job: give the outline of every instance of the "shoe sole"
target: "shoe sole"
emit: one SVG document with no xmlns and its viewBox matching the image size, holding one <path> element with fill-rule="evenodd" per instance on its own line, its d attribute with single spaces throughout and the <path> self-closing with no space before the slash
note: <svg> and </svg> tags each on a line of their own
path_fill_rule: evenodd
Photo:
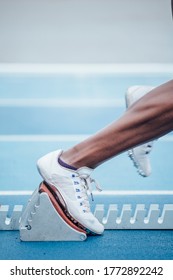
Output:
<svg viewBox="0 0 173 280">
<path fill-rule="evenodd" d="M 133 154 L 133 149 L 129 149 L 131 150 L 128 150 L 128 156 L 131 160 L 132 161 L 134 166 L 137 170 L 138 174 L 142 176 L 143 177 L 148 177 L 146 175 L 140 167 L 138 163 L 136 161 Z"/>
<path fill-rule="evenodd" d="M 88 232 L 88 230 L 78 222 L 78 221 L 74 219 L 68 211 L 66 204 L 63 198 L 57 189 L 53 186 L 51 186 L 44 181 L 40 184 L 39 189 L 39 193 L 45 193 L 47 194 L 55 209 L 60 216 L 69 226 L 78 231 L 87 234 Z"/>
<path fill-rule="evenodd" d="M 146 175 L 140 167 L 136 160 L 135 160 L 133 152 L 133 149 L 129 149 L 128 152 L 128 156 L 131 160 L 132 161 L 134 166 L 137 170 L 138 174 L 143 177 L 147 177 Z M 131 93 L 129 91 L 128 89 L 125 95 L 125 100 L 127 110 L 128 108 L 134 103 L 130 104 L 130 97 Z M 138 86 L 133 86 L 135 87 L 131 87 L 131 91 L 132 89 L 134 90 L 138 88 Z"/>
<path fill-rule="evenodd" d="M 62 218 L 66 217 L 68 219 L 67 223 L 69 221 L 73 223 L 73 225 L 75 225 L 82 230 L 88 235 L 99 235 L 103 233 L 101 233 L 95 232 L 91 230 L 84 225 L 80 222 L 72 215 L 68 209 L 68 206 L 59 190 L 53 185 L 49 183 L 44 179 L 44 180 L 41 186 L 43 186 L 40 188 L 40 192 L 43 191 L 47 193 L 52 203 L 59 214 L 62 215 Z M 40 172 L 39 170 L 40 175 L 43 177 Z M 58 211 L 60 210 L 60 214 Z M 57 206 L 57 210 L 56 208 Z M 61 208 L 61 210 L 59 209 Z"/>
</svg>

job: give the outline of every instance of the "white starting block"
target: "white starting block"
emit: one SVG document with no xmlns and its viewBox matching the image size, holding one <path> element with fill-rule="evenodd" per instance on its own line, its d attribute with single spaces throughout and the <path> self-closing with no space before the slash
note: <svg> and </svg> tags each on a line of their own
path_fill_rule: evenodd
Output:
<svg viewBox="0 0 173 280">
<path fill-rule="evenodd" d="M 38 188 L 33 194 L 26 207 L 21 217 L 20 222 L 19 228 L 20 232 L 20 239 L 23 241 L 84 241 L 87 237 L 85 230 L 77 226 L 77 224 L 72 222 L 69 217 L 65 215 L 61 208 L 59 204 L 55 205 L 56 201 L 51 201 L 49 194 L 46 192 L 39 192 Z M 40 187 L 46 188 L 46 186 L 43 182 Z"/>
</svg>

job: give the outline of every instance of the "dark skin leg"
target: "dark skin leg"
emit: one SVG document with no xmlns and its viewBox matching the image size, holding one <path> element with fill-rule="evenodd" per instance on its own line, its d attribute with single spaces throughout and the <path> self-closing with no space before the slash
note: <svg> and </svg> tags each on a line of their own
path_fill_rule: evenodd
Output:
<svg viewBox="0 0 173 280">
<path fill-rule="evenodd" d="M 65 162 L 77 168 L 84 166 L 95 168 L 102 163 L 123 152 L 129 149 L 146 142 L 160 137 L 173 130 L 173 80 L 172 80 L 154 89 L 147 94 L 132 105 L 120 118 L 92 136 L 78 144 L 68 150 L 63 152 L 61 159 Z"/>
</svg>

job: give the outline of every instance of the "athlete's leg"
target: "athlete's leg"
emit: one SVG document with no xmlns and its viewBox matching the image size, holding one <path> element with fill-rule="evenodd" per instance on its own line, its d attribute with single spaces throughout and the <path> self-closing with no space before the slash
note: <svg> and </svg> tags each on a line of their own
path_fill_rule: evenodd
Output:
<svg viewBox="0 0 173 280">
<path fill-rule="evenodd" d="M 59 150 L 46 155 L 40 159 L 37 164 L 39 172 L 48 185 L 53 185 L 61 196 L 67 209 L 71 216 L 85 228 L 95 233 L 100 234 L 104 231 L 104 227 L 91 212 L 88 199 L 88 191 L 91 191 L 91 184 L 94 180 L 90 177 L 92 170 L 103 162 L 130 148 L 152 139 L 157 138 L 173 129 L 173 81 L 171 81 L 153 90 L 131 106 L 121 118 L 108 126 L 96 134 L 68 150 L 63 152 Z"/>
<path fill-rule="evenodd" d="M 77 168 L 84 166 L 95 168 L 105 161 L 129 149 L 138 145 L 157 138 L 173 130 L 173 80 L 172 80 L 154 89 L 128 108 L 128 109 L 121 118 L 106 127 L 94 135 L 92 136 L 68 150 L 63 152 L 61 159 L 67 163 Z"/>
</svg>

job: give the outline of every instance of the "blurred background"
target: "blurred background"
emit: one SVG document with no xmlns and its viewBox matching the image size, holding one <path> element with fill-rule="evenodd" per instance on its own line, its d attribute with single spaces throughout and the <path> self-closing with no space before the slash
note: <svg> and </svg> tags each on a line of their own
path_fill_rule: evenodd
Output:
<svg viewBox="0 0 173 280">
<path fill-rule="evenodd" d="M 171 11 L 171 0 L 27 0 L 0 0 L 0 166 L 0 190 L 34 190 L 41 180 L 36 168 L 36 160 L 44 154 L 58 148 L 67 149 L 121 116 L 125 110 L 124 94 L 129 86 L 138 85 L 148 85 L 157 86 L 173 78 L 173 25 Z M 99 180 L 104 190 L 172 190 L 173 182 L 172 164 L 173 144 L 173 135 L 171 134 L 156 141 L 151 157 L 153 174 L 148 178 L 143 178 L 139 176 L 125 153 L 109 161 L 97 169 L 94 176 Z"/>
<path fill-rule="evenodd" d="M 173 27 L 171 13 L 171 0 L 29 0 L 0 0 L 0 62 L 11 63 L 144 63 L 173 63 Z"/>
</svg>

